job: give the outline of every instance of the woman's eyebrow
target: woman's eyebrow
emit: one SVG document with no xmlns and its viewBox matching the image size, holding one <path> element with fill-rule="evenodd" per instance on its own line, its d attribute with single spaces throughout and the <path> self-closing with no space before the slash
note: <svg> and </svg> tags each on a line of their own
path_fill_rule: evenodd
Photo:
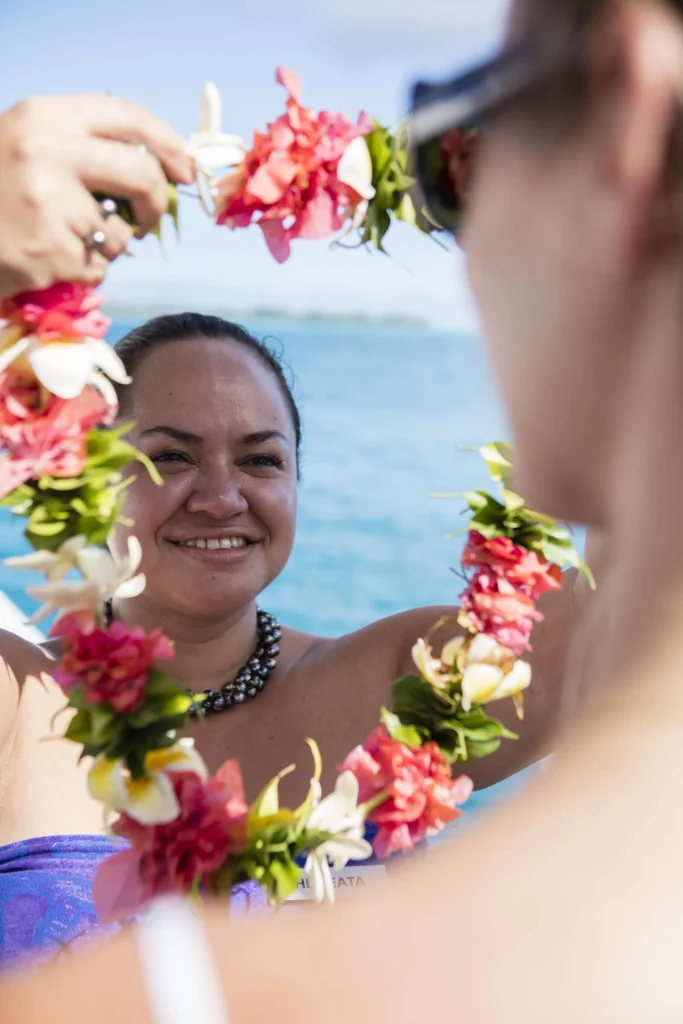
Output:
<svg viewBox="0 0 683 1024">
<path fill-rule="evenodd" d="M 243 445 L 264 443 L 268 441 L 277 439 L 289 443 L 288 438 L 280 431 L 273 429 L 270 429 L 261 431 L 249 433 L 238 438 L 238 443 Z"/>
<path fill-rule="evenodd" d="M 140 436 L 143 437 L 158 433 L 162 433 L 176 440 L 187 443 L 200 443 L 204 438 L 191 432 L 170 426 L 166 425 L 159 425 L 143 430 Z"/>
<path fill-rule="evenodd" d="M 164 434 L 176 440 L 186 443 L 200 443 L 204 440 L 200 435 L 168 425 L 156 425 L 141 432 L 141 438 L 160 433 Z M 289 444 L 289 440 L 281 431 L 273 429 L 268 429 L 260 431 L 252 432 L 241 436 L 236 440 L 239 445 L 261 444 L 271 440 L 280 440 Z"/>
</svg>

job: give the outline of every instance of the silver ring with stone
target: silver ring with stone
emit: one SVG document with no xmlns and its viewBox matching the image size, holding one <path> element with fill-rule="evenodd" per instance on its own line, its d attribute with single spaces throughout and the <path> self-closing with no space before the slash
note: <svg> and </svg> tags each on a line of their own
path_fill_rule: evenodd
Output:
<svg viewBox="0 0 683 1024">
<path fill-rule="evenodd" d="M 118 204 L 114 199 L 107 197 L 99 201 L 99 206 L 103 219 L 106 219 L 118 213 Z"/>
<path fill-rule="evenodd" d="M 88 234 L 84 239 L 86 250 L 102 253 L 106 247 L 107 241 L 106 236 L 104 231 L 100 229 L 95 229 Z"/>
</svg>

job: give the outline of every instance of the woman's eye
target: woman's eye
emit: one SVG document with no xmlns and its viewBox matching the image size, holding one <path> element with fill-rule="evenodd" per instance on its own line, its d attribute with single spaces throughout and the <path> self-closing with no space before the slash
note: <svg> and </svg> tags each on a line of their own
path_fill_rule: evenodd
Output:
<svg viewBox="0 0 683 1024">
<path fill-rule="evenodd" d="M 169 463 L 183 461 L 189 461 L 188 457 L 185 453 L 175 450 L 164 450 L 150 457 L 153 463 Z"/>
<path fill-rule="evenodd" d="M 283 459 L 276 455 L 266 454 L 259 454 L 248 457 L 248 459 L 244 460 L 244 464 L 267 467 L 281 468 L 283 465 Z"/>
</svg>

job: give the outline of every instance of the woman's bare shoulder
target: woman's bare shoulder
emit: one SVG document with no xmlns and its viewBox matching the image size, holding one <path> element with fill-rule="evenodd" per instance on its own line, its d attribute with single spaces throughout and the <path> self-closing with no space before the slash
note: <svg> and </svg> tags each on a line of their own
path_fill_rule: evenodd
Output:
<svg viewBox="0 0 683 1024">
<path fill-rule="evenodd" d="M 346 670 L 352 663 L 357 671 L 379 672 L 383 678 L 388 672 L 391 678 L 409 670 L 412 646 L 442 620 L 448 620 L 436 636 L 436 641 L 443 640 L 443 631 L 449 631 L 449 637 L 460 631 L 456 621 L 457 610 L 451 607 L 436 606 L 414 609 L 379 619 L 354 631 L 335 638 L 296 634 L 306 640 L 301 645 L 300 667 L 314 665 Z"/>
</svg>

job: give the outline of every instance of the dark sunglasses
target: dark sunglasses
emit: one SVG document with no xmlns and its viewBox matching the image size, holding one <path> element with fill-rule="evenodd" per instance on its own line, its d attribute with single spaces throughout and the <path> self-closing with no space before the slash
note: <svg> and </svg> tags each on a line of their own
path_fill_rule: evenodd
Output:
<svg viewBox="0 0 683 1024">
<path fill-rule="evenodd" d="M 426 214 L 436 226 L 457 235 L 465 208 L 481 138 L 490 117 L 544 83 L 551 76 L 559 71 L 576 54 L 576 39 L 573 45 L 566 46 L 560 51 L 529 42 L 509 48 L 495 59 L 445 83 L 417 82 L 413 89 L 409 130 L 412 171 L 418 182 Z"/>
</svg>

